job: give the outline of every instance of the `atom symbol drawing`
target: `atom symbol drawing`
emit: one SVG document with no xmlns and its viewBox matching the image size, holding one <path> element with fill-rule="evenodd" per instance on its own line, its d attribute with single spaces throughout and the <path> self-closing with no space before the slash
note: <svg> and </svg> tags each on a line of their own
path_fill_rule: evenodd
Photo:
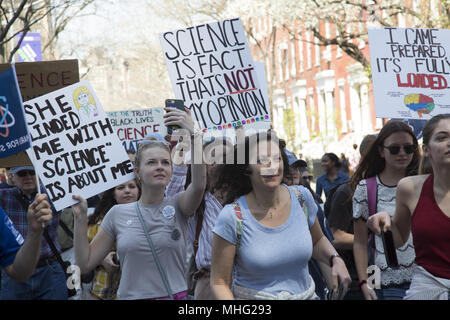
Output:
<svg viewBox="0 0 450 320">
<path fill-rule="evenodd" d="M 4 105 L 0 105 L 0 136 L 5 138 L 9 136 L 9 128 L 15 125 L 15 119 L 13 115 L 9 110 L 9 105 L 7 102 L 6 97 L 2 96 L 0 96 L 0 101 L 1 99 L 5 103 L 5 107 Z"/>
</svg>

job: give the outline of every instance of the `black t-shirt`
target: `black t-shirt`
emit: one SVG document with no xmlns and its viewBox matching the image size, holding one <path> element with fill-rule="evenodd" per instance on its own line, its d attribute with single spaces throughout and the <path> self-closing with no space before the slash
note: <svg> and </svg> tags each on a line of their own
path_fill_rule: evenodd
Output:
<svg viewBox="0 0 450 320">
<path fill-rule="evenodd" d="M 349 184 L 345 183 L 338 187 L 333 196 L 330 208 L 330 212 L 328 217 L 328 221 L 331 228 L 338 229 L 350 234 L 354 234 L 353 222 L 352 199 L 352 193 Z M 358 278 L 353 255 L 353 250 L 345 250 L 337 249 L 338 252 L 344 260 L 346 266 L 353 281 L 352 285 L 352 289 L 357 287 Z"/>
</svg>

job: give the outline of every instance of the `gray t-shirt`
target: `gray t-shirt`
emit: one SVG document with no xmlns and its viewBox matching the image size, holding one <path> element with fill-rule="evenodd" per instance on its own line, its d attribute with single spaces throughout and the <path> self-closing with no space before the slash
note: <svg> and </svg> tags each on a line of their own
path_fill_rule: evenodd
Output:
<svg viewBox="0 0 450 320">
<path fill-rule="evenodd" d="M 108 235 L 115 239 L 122 273 L 117 299 L 124 299 L 128 300 L 164 297 L 168 295 L 140 222 L 136 210 L 136 202 L 126 204 L 116 205 L 106 214 L 101 226 Z M 187 217 L 183 216 L 178 205 L 179 193 L 176 196 L 164 199 L 161 203 L 154 205 L 138 204 L 161 264 L 166 274 L 173 294 L 187 290 L 187 286 L 184 275 L 184 269 L 187 239 L 186 235 Z M 174 233 L 177 228 L 179 236 L 177 240 Z"/>
</svg>

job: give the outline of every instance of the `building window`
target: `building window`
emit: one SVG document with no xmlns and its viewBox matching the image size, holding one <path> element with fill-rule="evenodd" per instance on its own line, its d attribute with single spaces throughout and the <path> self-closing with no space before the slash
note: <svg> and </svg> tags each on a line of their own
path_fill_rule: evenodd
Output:
<svg viewBox="0 0 450 320">
<path fill-rule="evenodd" d="M 317 38 L 314 38 L 315 48 L 315 66 L 319 66 L 320 64 L 320 57 L 321 55 L 319 41 Z"/>
<path fill-rule="evenodd" d="M 311 32 L 308 31 L 306 36 L 306 40 L 307 60 L 307 69 L 311 69 L 312 65 L 312 60 L 311 43 Z"/>
<path fill-rule="evenodd" d="M 348 132 L 347 121 L 346 107 L 345 98 L 345 93 L 344 86 L 340 86 L 339 89 L 340 110 L 341 120 L 341 129 L 343 133 Z"/>
<path fill-rule="evenodd" d="M 303 68 L 304 59 L 303 54 L 303 46 L 302 33 L 300 30 L 298 33 L 298 47 L 299 65 L 299 71 L 302 72 L 303 72 L 304 69 Z"/>
<path fill-rule="evenodd" d="M 292 36 L 290 41 L 291 49 L 291 57 L 290 55 L 291 63 L 291 74 L 292 78 L 296 78 L 296 63 L 297 61 L 295 51 L 295 38 L 296 37 Z"/>
</svg>

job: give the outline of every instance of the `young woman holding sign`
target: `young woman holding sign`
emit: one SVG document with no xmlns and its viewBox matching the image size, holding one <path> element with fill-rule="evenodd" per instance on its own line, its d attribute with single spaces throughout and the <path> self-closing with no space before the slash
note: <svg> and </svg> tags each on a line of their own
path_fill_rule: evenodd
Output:
<svg viewBox="0 0 450 320">
<path fill-rule="evenodd" d="M 405 299 L 421 300 L 438 299 L 445 299 L 450 300 L 450 114 L 440 114 L 428 121 L 423 130 L 423 148 L 425 163 L 430 162 L 432 167 L 421 166 L 421 175 L 404 178 L 399 182 L 396 195 L 396 204 L 395 215 L 392 219 L 387 212 L 380 212 L 369 218 L 368 227 L 374 232 L 380 235 L 382 227 L 385 231 L 392 230 L 395 246 L 398 247 L 405 243 L 411 231 L 414 242 L 417 268 L 414 273 L 410 288 L 406 293 Z"/>
<path fill-rule="evenodd" d="M 387 211 L 394 216 L 396 199 L 395 195 L 398 183 L 403 177 L 417 174 L 418 165 L 420 156 L 417 146 L 418 142 L 410 127 L 402 121 L 390 120 L 382 129 L 363 157 L 351 181 L 351 185 L 354 191 L 353 200 L 354 238 L 353 248 L 355 264 L 359 280 L 358 284 L 366 300 L 401 300 L 410 284 L 413 272 L 412 266 L 415 256 L 411 236 L 405 245 L 397 250 L 399 268 L 395 269 L 388 266 L 381 237 L 377 236 L 368 240 L 369 235 L 366 222 L 370 215 L 378 211 Z M 374 290 L 367 281 L 368 275 L 367 267 L 375 264 L 381 271 L 381 289 Z M 375 195 L 369 198 L 369 194 Z"/>
<path fill-rule="evenodd" d="M 172 162 L 170 152 L 166 144 L 155 141 L 143 144 L 139 147 L 135 160 L 135 176 L 141 184 L 142 192 L 140 199 L 136 202 L 114 206 L 105 217 L 94 240 L 89 244 L 87 236 L 87 228 L 86 201 L 77 196 L 73 197 L 81 202 L 74 206 L 75 228 L 75 252 L 77 264 L 83 273 L 88 272 L 100 264 L 115 245 L 118 253 L 122 274 L 117 297 L 121 299 L 185 299 L 187 286 L 184 274 L 186 255 L 186 229 L 188 216 L 193 215 L 201 201 L 206 182 L 206 172 L 204 164 L 196 164 L 196 152 L 191 152 L 192 160 L 192 182 L 186 190 L 172 197 L 164 198 L 164 193 L 172 175 Z M 189 113 L 172 108 L 166 108 L 165 125 L 177 125 L 191 133 L 191 145 L 200 144 L 197 148 L 201 149 L 201 139 L 195 138 L 192 119 Z"/>
</svg>

